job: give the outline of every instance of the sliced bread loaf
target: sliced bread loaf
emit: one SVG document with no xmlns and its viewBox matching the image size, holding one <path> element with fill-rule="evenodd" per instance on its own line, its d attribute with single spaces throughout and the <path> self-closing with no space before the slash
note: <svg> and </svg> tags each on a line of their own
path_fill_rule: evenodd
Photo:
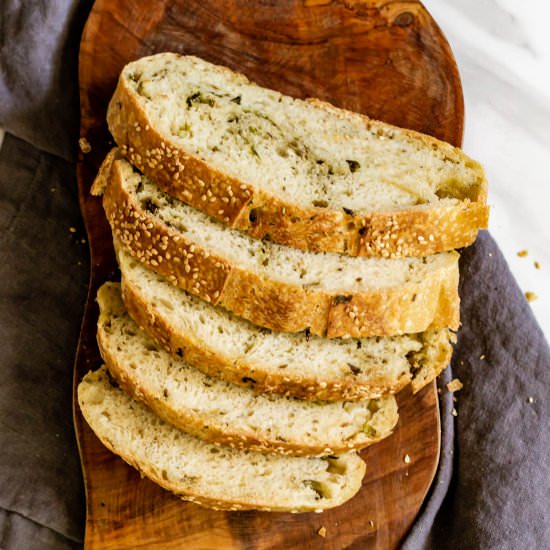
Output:
<svg viewBox="0 0 550 550">
<path fill-rule="evenodd" d="M 357 258 L 335 254 L 303 251 L 256 239 L 214 221 L 204 214 L 162 192 L 128 163 L 112 153 L 106 160 L 94 185 L 94 193 L 104 191 L 103 204 L 115 238 L 130 254 L 180 287 L 214 304 L 218 304 L 258 325 L 279 331 L 294 332 L 308 329 L 311 333 L 329 337 L 355 337 L 411 333 L 448 327 L 457 328 L 459 318 L 458 275 L 458 253 L 448 252 L 422 258 L 383 259 L 379 258 Z"/>
<path fill-rule="evenodd" d="M 302 333 L 294 334 L 273 332 L 258 327 L 220 308 L 211 305 L 174 286 L 123 251 L 119 251 L 118 255 L 122 278 L 123 297 L 129 314 L 143 329 L 165 348 L 206 373 L 232 383 L 252 387 L 256 392 L 282 394 L 306 399 L 333 400 L 357 400 L 397 392 L 412 380 L 412 388 L 416 391 L 435 378 L 449 362 L 452 350 L 449 340 L 451 336 L 448 330 L 393 337 L 376 337 L 359 339 L 326 339 Z"/>
<path fill-rule="evenodd" d="M 428 136 L 391 126 L 316 100 L 301 101 L 251 83 L 242 75 L 191 56 L 162 53 L 127 64 L 122 72 L 107 114 L 110 131 L 126 156 L 165 191 L 233 227 L 248 231 L 251 235 L 299 248 L 356 255 L 389 257 L 426 255 L 468 245 L 475 239 L 478 229 L 488 226 L 487 181 L 480 165 L 452 146 Z"/>
<path fill-rule="evenodd" d="M 84 417 L 94 432 L 107 447 L 156 483 L 187 500 L 216 509 L 241 510 L 251 509 L 295 512 L 318 511 L 340 505 L 351 498 L 360 488 L 366 465 L 357 454 L 350 453 L 337 457 L 291 457 L 220 447 L 189 435 L 164 422 L 143 405 L 132 400 L 125 392 L 111 384 L 105 368 L 86 375 L 78 387 L 78 401 Z"/>
<path fill-rule="evenodd" d="M 119 284 L 107 283 L 98 290 L 97 300 L 99 304 L 98 341 L 102 356 L 110 372 L 120 385 L 135 398 L 142 401 L 161 418 L 186 432 L 205 440 L 233 447 L 301 456 L 335 454 L 363 448 L 390 435 L 398 420 L 397 405 L 394 396 L 356 402 L 334 402 L 306 401 L 282 396 L 258 394 L 248 388 L 237 386 L 207 375 L 165 351 L 143 332 L 127 314 L 121 296 Z"/>
</svg>

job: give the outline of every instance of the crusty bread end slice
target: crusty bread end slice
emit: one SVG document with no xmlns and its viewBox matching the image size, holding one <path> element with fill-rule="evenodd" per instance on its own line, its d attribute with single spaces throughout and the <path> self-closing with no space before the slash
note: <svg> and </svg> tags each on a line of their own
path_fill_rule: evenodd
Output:
<svg viewBox="0 0 550 550">
<path fill-rule="evenodd" d="M 110 380 L 105 368 L 86 375 L 78 387 L 78 402 L 85 419 L 104 445 L 153 481 L 184 499 L 215 509 L 283 511 L 298 512 L 319 511 L 340 505 L 354 496 L 360 488 L 366 465 L 357 454 L 350 453 L 337 457 L 293 457 L 220 447 L 189 435 L 163 421 L 143 405 L 133 400 Z"/>
<path fill-rule="evenodd" d="M 167 192 L 223 222 L 261 239 L 268 235 L 274 242 L 311 250 L 380 257 L 422 256 L 469 245 L 488 223 L 487 184 L 482 167 L 457 148 L 426 135 L 385 124 L 316 100 L 301 101 L 258 86 L 241 75 L 191 56 L 162 53 L 132 62 L 123 69 L 106 118 L 115 140 L 129 160 Z"/>
</svg>

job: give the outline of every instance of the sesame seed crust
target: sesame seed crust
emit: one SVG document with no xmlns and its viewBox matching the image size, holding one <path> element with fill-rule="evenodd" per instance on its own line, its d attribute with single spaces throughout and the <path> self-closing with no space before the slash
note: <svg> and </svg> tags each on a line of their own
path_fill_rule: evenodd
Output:
<svg viewBox="0 0 550 550">
<path fill-rule="evenodd" d="M 330 500 L 326 504 L 326 508 L 319 508 L 321 502 L 317 501 L 313 506 L 304 506 L 297 509 L 291 509 L 287 506 L 270 503 L 259 503 L 243 502 L 232 500 L 222 500 L 218 498 L 211 498 L 206 495 L 197 493 L 191 486 L 183 487 L 179 484 L 164 479 L 152 465 L 140 463 L 132 456 L 124 453 L 119 449 L 114 447 L 107 438 L 100 438 L 102 443 L 112 452 L 120 457 L 129 465 L 138 471 L 142 476 L 148 478 L 161 487 L 171 492 L 183 500 L 212 510 L 223 511 L 240 511 L 251 510 L 271 512 L 288 512 L 295 513 L 314 512 L 319 513 L 326 509 L 338 506 L 350 498 L 354 494 L 342 494 L 339 499 Z M 348 458 L 354 467 L 348 468 L 353 479 L 349 481 L 350 488 L 360 483 L 366 471 L 366 464 L 359 456 L 348 451 Z"/>
<path fill-rule="evenodd" d="M 304 370 L 300 376 L 289 377 L 283 374 L 270 372 L 264 368 L 262 364 L 244 355 L 237 358 L 222 353 L 211 347 L 207 341 L 196 339 L 191 333 L 178 331 L 161 313 L 157 308 L 141 295 L 140 289 L 130 280 L 123 277 L 122 282 L 123 299 L 128 313 L 139 326 L 164 349 L 176 356 L 180 350 L 185 350 L 185 361 L 206 374 L 243 387 L 249 387 L 258 393 L 275 394 L 309 400 L 336 401 L 354 401 L 397 393 L 410 383 L 414 393 L 418 391 L 437 377 L 449 363 L 452 353 L 450 342 L 454 336 L 447 330 L 428 332 L 423 335 L 423 346 L 420 352 L 411 356 L 411 374 L 400 375 L 397 379 L 388 377 L 372 377 L 366 381 L 352 375 L 335 377 L 327 376 L 309 376 Z M 248 382 L 251 378 L 255 381 L 252 385 Z"/>
<path fill-rule="evenodd" d="M 383 439 L 391 434 L 392 430 L 379 434 L 375 437 L 370 436 L 365 432 L 358 432 L 351 441 L 343 441 L 338 445 L 308 445 L 294 441 L 285 441 L 256 437 L 235 425 L 231 431 L 230 426 L 221 427 L 210 422 L 207 426 L 203 417 L 191 409 L 183 410 L 175 410 L 163 401 L 158 399 L 148 388 L 143 386 L 132 374 L 131 370 L 121 363 L 109 347 L 105 332 L 98 324 L 98 342 L 102 356 L 110 373 L 124 391 L 135 399 L 143 402 L 161 418 L 184 431 L 201 439 L 219 445 L 223 445 L 238 449 L 247 449 L 264 453 L 273 453 L 291 456 L 325 456 L 331 454 L 338 454 L 365 448 Z M 393 423 L 397 423 L 397 410 L 396 408 Z"/>
<path fill-rule="evenodd" d="M 459 315 L 458 278 L 458 253 L 449 253 L 448 259 L 442 267 L 432 271 L 424 280 L 415 282 L 410 281 L 394 287 L 351 292 L 344 303 L 339 299 L 345 291 L 333 292 L 269 278 L 228 261 L 189 241 L 174 228 L 167 225 L 158 217 L 142 208 L 136 197 L 123 187 L 121 161 L 113 159 L 116 152 L 107 156 L 94 185 L 94 192 L 103 192 L 103 205 L 115 239 L 132 256 L 176 285 L 210 303 L 219 305 L 256 324 L 276 331 L 297 332 L 308 329 L 313 334 L 330 338 L 340 337 L 388 336 L 447 328 L 458 329 Z"/>
<path fill-rule="evenodd" d="M 353 496 L 360 488 L 366 467 L 362 459 L 355 452 L 347 452 L 335 458 L 299 458 L 295 460 L 325 462 L 327 469 L 333 460 L 342 471 L 334 493 L 317 499 L 314 491 L 297 497 L 291 485 L 281 490 L 275 500 L 267 491 L 264 495 L 252 489 L 259 483 L 254 476 L 247 478 L 239 489 L 233 489 L 233 495 L 228 495 L 224 487 L 214 484 L 195 482 L 192 476 L 181 476 L 171 475 L 146 453 L 135 453 L 125 437 L 117 438 L 117 430 L 111 431 L 111 427 L 97 419 L 102 416 L 93 398 L 102 390 L 90 380 L 97 379 L 97 373 L 104 379 L 106 371 L 101 371 L 87 374 L 78 389 L 78 400 L 85 419 L 103 444 L 141 474 L 184 500 L 219 510 L 251 510 L 307 512 L 331 508 L 341 504 Z M 169 451 L 173 448 L 170 436 L 176 429 L 158 420 L 163 427 L 161 435 L 168 435 L 167 439 L 160 438 L 159 447 L 165 446 Z M 127 414 L 143 407 L 133 401 L 128 407 L 126 398 L 121 402 L 115 400 L 110 403 L 119 407 Z M 282 464 L 287 463 L 289 459 L 283 456 L 272 455 L 261 460 L 266 461 L 276 469 Z M 206 451 L 212 444 L 197 440 L 196 444 Z M 228 450 L 238 461 L 241 450 Z M 180 438 L 196 439 L 180 432 Z M 90 388 L 99 388 L 95 392 L 87 390 L 86 386 Z M 129 426 L 130 436 L 135 426 Z M 208 480 L 208 470 L 202 476 Z M 109 390 L 122 394 L 122 390 Z M 149 410 L 144 414 L 153 415 Z"/>
<path fill-rule="evenodd" d="M 188 433 L 208 442 L 236 449 L 246 449 L 263 453 L 272 453 L 290 456 L 324 456 L 328 454 L 339 454 L 353 450 L 361 450 L 389 436 L 391 432 L 385 433 L 378 437 L 366 437 L 364 433 L 354 441 L 331 446 L 307 446 L 292 442 L 272 441 L 268 439 L 259 439 L 245 433 L 227 432 L 216 426 L 204 426 L 204 423 L 198 415 L 188 415 L 176 414 L 145 389 L 139 387 L 134 379 L 124 377 L 125 370 L 118 365 L 110 357 L 106 359 L 108 370 L 124 391 L 138 400 L 143 402 L 161 418 Z"/>
<path fill-rule="evenodd" d="M 314 252 L 334 252 L 355 256 L 395 258 L 409 256 L 424 256 L 469 245 L 475 240 L 478 230 L 488 226 L 487 183 L 482 168 L 470 160 L 478 175 L 479 184 L 472 197 L 456 199 L 455 204 L 435 203 L 413 206 L 402 210 L 383 212 L 348 212 L 322 207 L 301 207 L 213 168 L 195 155 L 181 149 L 155 129 L 140 104 L 139 97 L 121 76 L 109 107 L 107 117 L 109 128 L 124 155 L 145 174 L 153 179 L 162 190 L 200 210 L 231 227 L 246 231 L 253 237 L 260 239 L 268 235 L 274 242 Z M 412 131 L 404 131 L 409 135 L 419 139 L 431 148 L 435 144 L 453 158 L 461 154 L 449 145 Z M 378 125 L 389 126 L 364 117 L 366 126 Z M 334 106 L 314 100 L 316 104 L 327 110 L 334 110 Z"/>
</svg>

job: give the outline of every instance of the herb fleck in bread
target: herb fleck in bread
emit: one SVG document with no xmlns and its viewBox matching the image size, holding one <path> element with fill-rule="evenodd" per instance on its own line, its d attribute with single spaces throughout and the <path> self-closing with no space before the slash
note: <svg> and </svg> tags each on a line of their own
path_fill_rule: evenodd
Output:
<svg viewBox="0 0 550 550">
<path fill-rule="evenodd" d="M 216 446 L 189 435 L 164 422 L 142 404 L 132 400 L 128 395 L 111 383 L 104 368 L 85 376 L 78 388 L 78 401 L 84 417 L 94 432 L 107 447 L 156 483 L 187 500 L 216 509 L 237 510 L 256 509 L 260 510 L 301 512 L 318 511 L 340 505 L 351 498 L 360 488 L 366 465 L 357 454 L 350 453 L 337 457 L 290 457 L 272 454 L 265 454 Z"/>
<path fill-rule="evenodd" d="M 135 398 L 142 401 L 160 417 L 186 432 L 211 442 L 263 452 L 273 452 L 298 456 L 335 454 L 363 448 L 390 435 L 398 420 L 397 405 L 393 396 L 357 402 L 335 402 L 305 401 L 287 397 L 258 394 L 248 388 L 237 386 L 209 376 L 164 351 L 139 328 L 126 312 L 118 284 L 108 282 L 99 289 L 97 298 L 100 308 L 98 327 L 98 340 L 102 356 L 110 372 L 121 386 Z"/>
<path fill-rule="evenodd" d="M 251 238 L 246 234 L 213 221 L 206 215 L 164 193 L 113 151 L 104 162 L 94 186 L 94 193 L 103 192 L 103 204 L 115 238 L 123 248 L 150 268 L 166 277 L 173 283 L 209 302 L 220 305 L 258 325 L 279 331 L 296 332 L 307 329 L 313 334 L 331 337 L 355 337 L 412 333 L 458 326 L 459 315 L 458 278 L 458 253 L 448 252 L 421 258 L 384 259 L 380 258 L 356 258 L 334 254 L 303 251 Z"/>
<path fill-rule="evenodd" d="M 273 393 L 315 400 L 357 400 L 397 392 L 411 381 L 414 392 L 435 378 L 448 363 L 452 352 L 449 330 L 393 337 L 374 337 L 357 340 L 347 339 L 327 339 L 302 333 L 294 334 L 272 332 L 254 325 L 220 308 L 211 305 L 174 286 L 157 274 L 147 269 L 120 249 L 118 255 L 122 278 L 123 297 L 129 313 L 144 330 L 165 348 L 206 373 L 235 384 L 252 387 L 256 392 Z"/>
<path fill-rule="evenodd" d="M 191 56 L 162 53 L 127 64 L 122 72 L 107 114 L 109 129 L 130 161 L 169 193 L 229 225 L 245 230 L 258 239 L 268 236 L 276 242 L 300 248 L 357 255 L 390 257 L 426 255 L 465 246 L 473 242 L 479 229 L 488 226 L 487 181 L 480 165 L 452 146 L 428 136 L 394 127 L 316 100 L 301 101 L 252 84 L 242 75 Z"/>
</svg>

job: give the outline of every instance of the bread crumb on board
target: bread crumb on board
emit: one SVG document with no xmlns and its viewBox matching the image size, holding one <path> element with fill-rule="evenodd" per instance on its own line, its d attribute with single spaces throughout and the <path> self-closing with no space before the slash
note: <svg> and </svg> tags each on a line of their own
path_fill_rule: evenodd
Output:
<svg viewBox="0 0 550 550">
<path fill-rule="evenodd" d="M 528 400 L 527 400 L 529 404 L 533 404 L 534 402 L 534 398 L 530 396 L 529 398 L 528 396 Z"/>
<path fill-rule="evenodd" d="M 411 462 L 411 458 L 410 458 L 409 454 L 406 454 L 403 459 L 403 460 L 405 464 L 409 464 Z"/>
<path fill-rule="evenodd" d="M 327 530 L 326 530 L 325 526 L 322 526 L 317 532 L 318 535 L 324 538 L 326 537 Z"/>
<path fill-rule="evenodd" d="M 525 297 L 528 302 L 532 302 L 538 299 L 538 297 L 536 293 L 531 291 L 526 291 L 525 293 Z"/>
<path fill-rule="evenodd" d="M 452 411 L 451 412 L 452 416 L 456 416 L 454 417 L 458 416 L 458 410 L 457 412 L 456 408 L 453 407 Z"/>
<path fill-rule="evenodd" d="M 463 388 L 463 384 L 462 383 L 458 378 L 453 379 L 453 380 L 446 384 L 446 387 L 449 392 L 454 392 L 459 391 Z"/>
<path fill-rule="evenodd" d="M 524 257 L 528 256 L 528 251 L 526 250 L 521 250 L 517 252 L 517 256 L 520 257 Z"/>
<path fill-rule="evenodd" d="M 82 152 L 82 153 L 86 154 L 90 152 L 91 152 L 92 149 L 90 144 L 86 138 L 80 138 L 79 141 L 79 146 Z"/>
</svg>

